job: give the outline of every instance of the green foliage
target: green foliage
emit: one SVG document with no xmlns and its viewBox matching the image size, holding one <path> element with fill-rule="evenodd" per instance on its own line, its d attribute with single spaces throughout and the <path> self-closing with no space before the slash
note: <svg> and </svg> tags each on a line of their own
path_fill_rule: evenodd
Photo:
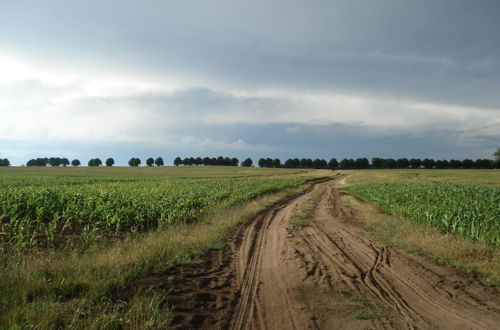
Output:
<svg viewBox="0 0 500 330">
<path fill-rule="evenodd" d="M 493 187 L 466 185 L 438 184 L 365 184 L 350 186 L 349 191 L 363 198 L 374 202 L 387 211 L 407 218 L 413 221 L 434 227 L 444 232 L 491 244 L 500 247 L 500 187 Z"/>
<path fill-rule="evenodd" d="M 108 178 L 63 177 L 59 179 L 32 176 L 34 177 L 20 177 L 0 178 L 0 228 L 0 246 L 15 245 L 22 248 L 41 244 L 51 246 L 67 237 L 88 244 L 101 234 L 108 235 L 119 235 L 125 232 L 135 232 L 158 228 L 179 222 L 193 222 L 207 211 L 217 206 L 230 206 L 252 199 L 262 194 L 275 192 L 301 183 L 305 180 L 294 178 L 207 178 L 201 179 L 129 178 L 129 180 Z"/>
</svg>

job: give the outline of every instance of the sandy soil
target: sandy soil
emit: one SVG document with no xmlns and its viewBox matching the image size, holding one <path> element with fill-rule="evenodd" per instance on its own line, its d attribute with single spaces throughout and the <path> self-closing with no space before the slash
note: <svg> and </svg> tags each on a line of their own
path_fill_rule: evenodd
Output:
<svg viewBox="0 0 500 330">
<path fill-rule="evenodd" d="M 476 276 L 463 274 L 450 268 L 433 264 L 420 257 L 387 247 L 373 239 L 353 221 L 356 215 L 348 208 L 341 205 L 339 193 L 331 182 L 317 184 L 305 193 L 273 207 L 251 221 L 236 228 L 225 249 L 210 252 L 198 263 L 179 269 L 172 269 L 170 274 L 184 274 L 177 280 L 168 280 L 169 301 L 173 307 L 174 318 L 172 326 L 176 328 L 232 329 L 409 329 L 498 329 L 500 324 L 500 297 L 498 289 L 486 286 Z M 292 225 L 294 211 L 313 194 L 320 196 L 313 214 L 306 227 Z M 143 282 L 157 283 L 162 278 L 145 278 Z"/>
</svg>

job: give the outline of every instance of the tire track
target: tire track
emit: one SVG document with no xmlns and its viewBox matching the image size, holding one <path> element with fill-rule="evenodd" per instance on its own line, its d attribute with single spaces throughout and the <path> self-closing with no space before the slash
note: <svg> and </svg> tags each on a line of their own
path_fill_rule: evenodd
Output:
<svg viewBox="0 0 500 330">
<path fill-rule="evenodd" d="M 430 263 L 422 258 L 385 246 L 373 239 L 352 220 L 358 216 L 349 208 L 343 206 L 338 192 L 330 182 L 316 184 L 303 194 L 275 206 L 238 228 L 224 251 L 212 252 L 207 256 L 209 269 L 201 270 L 203 281 L 193 280 L 183 287 L 189 292 L 190 302 L 202 307 L 185 312 L 183 321 L 173 325 L 180 328 L 227 329 L 407 329 L 433 328 L 453 329 L 496 329 L 500 323 L 500 301 L 498 289 L 486 287 L 476 277 L 464 275 L 452 269 Z M 294 212 L 312 199 L 316 199 L 314 211 L 306 227 L 292 226 Z M 213 291 L 196 287 L 204 283 L 212 283 Z M 202 299 L 215 299 L 206 293 L 216 296 L 216 302 Z M 182 308 L 182 296 L 176 302 Z"/>
</svg>

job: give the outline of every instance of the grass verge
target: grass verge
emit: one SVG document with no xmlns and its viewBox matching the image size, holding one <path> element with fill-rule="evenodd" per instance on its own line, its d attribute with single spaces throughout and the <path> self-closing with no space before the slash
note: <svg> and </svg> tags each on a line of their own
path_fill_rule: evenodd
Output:
<svg viewBox="0 0 500 330">
<path fill-rule="evenodd" d="M 170 312 L 164 296 L 157 292 L 151 291 L 136 292 L 132 295 L 125 289 L 125 284 L 132 279 L 147 275 L 160 273 L 171 266 L 188 263 L 208 249 L 221 248 L 228 231 L 241 222 L 249 219 L 278 201 L 305 190 L 307 185 L 265 196 L 236 207 L 215 209 L 194 224 L 177 224 L 162 230 L 138 235 L 132 238 L 113 243 L 109 246 L 96 245 L 84 251 L 45 251 L 37 255 L 25 256 L 21 258 L 11 256 L 8 262 L 3 262 L 0 271 L 0 324 L 6 328 L 29 328 L 46 329 L 63 328 L 86 329 L 154 329 L 167 327 L 170 320 Z"/>
<path fill-rule="evenodd" d="M 313 191 L 311 195 L 307 199 L 301 206 L 295 209 L 292 215 L 291 225 L 302 228 L 308 225 L 311 218 L 312 218 L 313 214 L 317 207 L 323 193 L 325 189 L 325 185 L 320 185 L 316 191 Z"/>
</svg>

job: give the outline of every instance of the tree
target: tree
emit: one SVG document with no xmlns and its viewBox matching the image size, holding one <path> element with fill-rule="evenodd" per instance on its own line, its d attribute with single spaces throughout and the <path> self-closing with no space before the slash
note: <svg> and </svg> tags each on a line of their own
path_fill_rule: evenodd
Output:
<svg viewBox="0 0 500 330">
<path fill-rule="evenodd" d="M 383 159 L 377 157 L 373 157 L 375 158 L 372 158 L 371 163 L 373 167 L 374 168 L 379 169 L 383 167 Z"/>
<path fill-rule="evenodd" d="M 79 160 L 77 159 L 75 159 L 71 161 L 71 165 L 75 167 L 80 166 L 81 164 Z"/>
<path fill-rule="evenodd" d="M 174 160 L 174 164 L 175 166 L 179 166 L 179 165 L 183 164 L 183 163 L 180 157 L 176 157 Z"/>
<path fill-rule="evenodd" d="M 462 161 L 462 167 L 465 169 L 469 169 L 473 167 L 475 162 L 470 159 L 466 159 Z"/>
<path fill-rule="evenodd" d="M 260 158 L 258 161 L 258 166 L 261 167 L 266 167 L 266 162 L 265 158 Z"/>
<path fill-rule="evenodd" d="M 241 164 L 241 166 L 246 167 L 251 167 L 253 164 L 253 162 L 251 158 L 248 158 L 244 160 Z"/>
<path fill-rule="evenodd" d="M 138 158 L 131 158 L 128 163 L 130 167 L 136 167 L 140 165 L 141 164 L 141 160 Z"/>
<path fill-rule="evenodd" d="M 89 160 L 88 165 L 88 166 L 93 167 L 98 167 L 102 165 L 102 161 L 98 158 L 93 159 Z"/>
<path fill-rule="evenodd" d="M 410 165 L 412 169 L 418 168 L 422 165 L 422 161 L 419 159 L 412 158 L 411 160 L 410 158 L 409 165 Z"/>
<path fill-rule="evenodd" d="M 392 169 L 396 168 L 396 161 L 394 159 L 390 158 L 386 159 L 383 159 L 382 166 L 384 168 Z"/>
<path fill-rule="evenodd" d="M 342 159 L 339 164 L 339 168 L 342 169 L 350 169 L 351 167 L 350 168 L 350 163 L 348 159 Z"/>
<path fill-rule="evenodd" d="M 422 162 L 422 164 L 426 169 L 430 169 L 434 168 L 435 164 L 435 161 L 432 159 L 425 158 Z"/>
<path fill-rule="evenodd" d="M 401 158 L 396 160 L 396 167 L 400 169 L 404 169 L 409 167 L 410 165 L 410 163 L 408 159 L 406 158 Z"/>
<path fill-rule="evenodd" d="M 0 159 L 0 166 L 9 166 L 11 165 L 9 160 L 6 158 L 2 159 Z"/>
<path fill-rule="evenodd" d="M 337 160 L 335 159 L 337 158 L 333 158 L 328 162 L 328 166 L 331 170 L 335 170 L 338 166 L 339 164 Z"/>
<path fill-rule="evenodd" d="M 107 159 L 106 160 L 106 166 L 110 167 L 114 165 L 115 162 L 113 158 L 109 158 Z"/>
<path fill-rule="evenodd" d="M 367 158 L 359 158 L 355 160 L 354 164 L 354 168 L 359 169 L 368 169 L 369 167 L 369 162 Z"/>
<path fill-rule="evenodd" d="M 313 161 L 313 165 L 312 167 L 316 169 L 324 169 L 328 168 L 328 164 L 327 164 L 326 160 L 322 159 L 316 159 Z"/>
<path fill-rule="evenodd" d="M 58 157 L 52 157 L 48 159 L 48 164 L 53 167 L 59 167 L 61 165 L 62 161 L 62 159 Z"/>
<path fill-rule="evenodd" d="M 154 165 L 154 159 L 151 157 L 146 160 L 146 165 L 150 167 Z"/>
<path fill-rule="evenodd" d="M 232 166 L 237 167 L 239 163 L 239 160 L 236 158 L 231 158 L 230 161 L 230 166 Z"/>
<path fill-rule="evenodd" d="M 36 166 L 36 160 L 34 159 L 29 160 L 26 164 L 26 166 L 32 167 L 30 166 Z"/>
<path fill-rule="evenodd" d="M 449 161 L 449 166 L 454 169 L 457 169 L 461 167 L 462 166 L 462 162 L 459 160 L 455 160 L 453 159 Z"/>
<path fill-rule="evenodd" d="M 276 158 L 276 160 L 275 158 L 272 162 L 273 165 L 271 165 L 275 168 L 281 168 L 281 160 Z"/>
<path fill-rule="evenodd" d="M 159 157 L 155 159 L 155 165 L 158 166 L 163 166 L 164 164 L 164 159 L 163 161 L 162 157 Z"/>
<path fill-rule="evenodd" d="M 496 162 L 500 162 L 500 148 L 497 148 L 495 152 L 494 151 L 493 155 L 495 158 Z"/>
<path fill-rule="evenodd" d="M 70 164 L 69 160 L 66 158 L 62 158 L 61 161 L 62 166 L 69 166 Z"/>
</svg>

